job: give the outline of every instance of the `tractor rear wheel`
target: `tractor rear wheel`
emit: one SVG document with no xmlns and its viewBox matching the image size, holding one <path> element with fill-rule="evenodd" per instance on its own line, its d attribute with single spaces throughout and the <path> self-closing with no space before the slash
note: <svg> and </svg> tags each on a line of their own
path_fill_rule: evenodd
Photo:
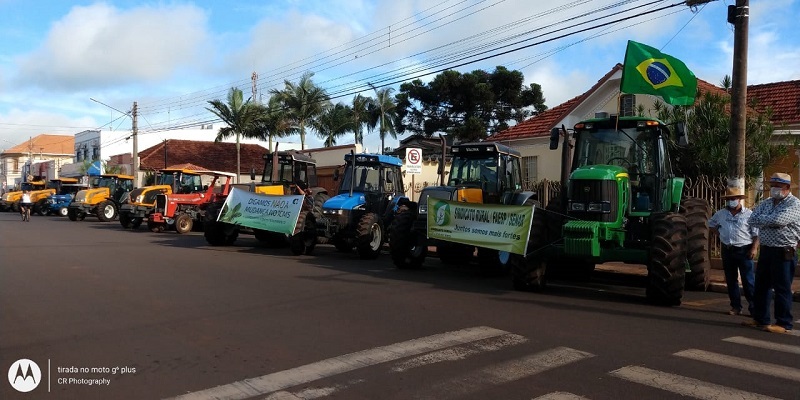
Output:
<svg viewBox="0 0 800 400">
<path fill-rule="evenodd" d="M 40 199 L 35 203 L 33 207 L 33 211 L 38 215 L 40 216 L 44 216 L 48 209 L 47 200 L 45 199 Z"/>
<path fill-rule="evenodd" d="M 698 198 L 688 198 L 681 202 L 681 212 L 685 215 L 688 233 L 686 253 L 689 269 L 685 277 L 685 286 L 687 290 L 705 290 L 708 286 L 709 273 L 711 266 L 709 247 L 709 229 L 707 223 L 711 215 L 711 208 L 709 204 L 706 200 Z"/>
<path fill-rule="evenodd" d="M 116 206 L 113 202 L 109 201 L 104 201 L 98 206 L 97 211 L 97 215 L 100 221 L 104 222 L 108 222 L 114 220 L 117 216 L 117 210 Z"/>
<path fill-rule="evenodd" d="M 652 241 L 650 248 L 646 293 L 647 300 L 654 305 L 671 306 L 680 305 L 684 290 L 685 280 L 685 267 L 687 234 L 686 219 L 682 214 L 674 213 L 661 213 L 651 216 Z"/>
<path fill-rule="evenodd" d="M 187 214 L 182 213 L 177 216 L 174 223 L 176 232 L 180 234 L 184 234 L 190 232 L 192 229 L 193 224 L 193 220 L 191 216 Z"/>
<path fill-rule="evenodd" d="M 411 230 L 416 217 L 415 213 L 410 210 L 405 206 L 400 206 L 389 228 L 389 233 L 391 238 L 389 242 L 390 255 L 396 267 L 400 269 L 415 269 L 421 267 L 427 255 L 427 245 L 425 237 L 422 237 Z"/>
<path fill-rule="evenodd" d="M 510 254 L 509 261 L 512 278 L 512 283 L 515 290 L 522 291 L 531 291 L 538 292 L 544 290 L 546 286 L 546 277 L 547 261 L 541 254 L 540 250 L 550 242 L 547 241 L 548 235 L 548 231 L 546 223 L 546 216 L 544 210 L 538 206 L 538 202 L 536 202 L 532 220 L 527 252 L 529 253 L 524 256 L 517 254 Z"/>
<path fill-rule="evenodd" d="M 312 211 L 316 220 L 322 218 L 323 214 L 323 206 L 326 201 L 331 197 L 324 193 L 317 193 L 314 197 L 314 205 Z"/>
<path fill-rule="evenodd" d="M 366 213 L 360 220 L 357 227 L 357 232 L 356 247 L 361 259 L 375 259 L 379 256 L 384 237 L 380 219 L 375 213 Z"/>
<path fill-rule="evenodd" d="M 68 208 L 66 207 L 60 207 L 58 211 L 58 215 L 64 217 L 68 215 Z"/>
<path fill-rule="evenodd" d="M 132 218 L 131 218 L 129 213 L 125 212 L 121 212 L 119 215 L 119 220 L 120 224 L 123 228 L 128 229 L 132 227 Z"/>
<path fill-rule="evenodd" d="M 310 255 L 313 251 L 316 245 L 317 240 L 316 235 L 316 229 L 315 218 L 311 212 L 301 212 L 298 218 L 294 233 L 289 239 L 291 252 L 295 255 Z"/>
</svg>

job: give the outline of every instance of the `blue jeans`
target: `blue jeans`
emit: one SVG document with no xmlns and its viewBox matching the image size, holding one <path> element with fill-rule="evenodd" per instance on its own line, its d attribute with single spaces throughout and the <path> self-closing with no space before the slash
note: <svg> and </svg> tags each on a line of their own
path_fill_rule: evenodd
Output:
<svg viewBox="0 0 800 400">
<path fill-rule="evenodd" d="M 744 296 L 748 303 L 748 310 L 751 316 L 754 311 L 754 283 L 755 279 L 754 274 L 753 260 L 749 258 L 752 245 L 738 247 L 729 247 L 723 246 L 721 254 L 723 267 L 731 308 L 740 311 L 742 310 L 741 294 L 738 280 L 741 273 L 741 278 Z"/>
<path fill-rule="evenodd" d="M 771 320 L 770 308 L 772 297 L 771 288 L 774 292 L 774 308 L 776 324 L 787 329 L 792 329 L 793 318 L 791 313 L 792 297 L 791 286 L 797 262 L 796 253 L 793 259 L 785 260 L 784 249 L 780 247 L 761 246 L 755 276 L 755 284 L 754 297 L 755 305 L 753 317 L 756 322 L 763 325 L 769 325 Z"/>
</svg>

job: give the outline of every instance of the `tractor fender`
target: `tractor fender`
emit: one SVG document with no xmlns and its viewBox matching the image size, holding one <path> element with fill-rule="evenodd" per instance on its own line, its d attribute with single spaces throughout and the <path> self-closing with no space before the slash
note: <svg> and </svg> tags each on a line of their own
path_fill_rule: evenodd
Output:
<svg viewBox="0 0 800 400">
<path fill-rule="evenodd" d="M 510 201 L 509 205 L 522 205 L 526 203 L 529 199 L 538 200 L 538 195 L 536 192 L 528 191 L 523 191 L 518 193 L 514 194 Z"/>
<path fill-rule="evenodd" d="M 322 187 L 312 187 L 310 189 L 312 197 L 316 197 L 319 194 L 323 194 L 328 195 L 328 193 L 326 189 Z"/>
</svg>

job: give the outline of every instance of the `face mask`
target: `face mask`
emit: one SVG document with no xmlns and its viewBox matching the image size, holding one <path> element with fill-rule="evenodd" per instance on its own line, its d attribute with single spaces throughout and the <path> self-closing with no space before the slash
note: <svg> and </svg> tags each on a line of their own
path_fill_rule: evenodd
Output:
<svg viewBox="0 0 800 400">
<path fill-rule="evenodd" d="M 771 187 L 770 190 L 770 196 L 774 199 L 775 199 L 779 200 L 784 198 L 785 197 L 782 192 L 782 188 L 776 187 Z"/>
<path fill-rule="evenodd" d="M 737 208 L 739 204 L 739 200 L 727 200 L 727 207 L 733 209 Z"/>
</svg>

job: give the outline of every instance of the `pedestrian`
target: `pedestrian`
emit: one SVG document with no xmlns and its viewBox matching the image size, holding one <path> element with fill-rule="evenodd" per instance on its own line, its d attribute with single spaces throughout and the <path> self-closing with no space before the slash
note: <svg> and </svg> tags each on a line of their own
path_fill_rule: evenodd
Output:
<svg viewBox="0 0 800 400">
<path fill-rule="evenodd" d="M 745 196 L 743 189 L 736 187 L 728 187 L 725 194 L 722 198 L 726 201 L 725 208 L 718 210 L 707 223 L 711 231 L 719 236 L 721 245 L 722 264 L 731 307 L 728 315 L 740 315 L 742 311 L 741 292 L 739 286 L 739 276 L 741 280 L 744 296 L 748 303 L 748 312 L 752 317 L 754 309 L 753 295 L 754 291 L 754 272 L 753 261 L 758 248 L 758 229 L 748 224 L 748 220 L 752 213 L 750 209 L 744 207 L 743 203 Z"/>
<path fill-rule="evenodd" d="M 792 299 L 791 287 L 797 262 L 796 250 L 800 236 L 800 200 L 790 193 L 791 176 L 784 173 L 774 173 L 770 179 L 770 198 L 763 201 L 755 207 L 749 220 L 749 224 L 759 229 L 760 247 L 755 279 L 753 320 L 743 323 L 748 326 L 760 327 L 769 332 L 784 333 L 792 329 L 793 318 L 791 313 Z M 770 290 L 774 291 L 774 304 L 775 324 L 771 324 L 770 308 L 773 296 Z"/>
</svg>

